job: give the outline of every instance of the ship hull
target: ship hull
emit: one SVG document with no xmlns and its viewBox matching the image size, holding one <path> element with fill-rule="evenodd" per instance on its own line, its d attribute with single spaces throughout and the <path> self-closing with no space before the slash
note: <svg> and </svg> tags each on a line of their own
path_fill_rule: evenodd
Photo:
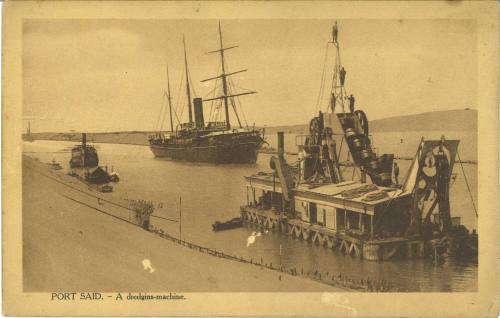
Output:
<svg viewBox="0 0 500 318">
<path fill-rule="evenodd" d="M 151 145 L 150 148 L 156 158 L 169 158 L 180 161 L 199 162 L 204 162 L 218 164 L 229 164 L 233 163 L 238 164 L 254 164 L 257 159 L 257 150 L 260 145 L 256 142 L 248 142 L 229 145 L 199 146 L 185 146 L 163 145 Z"/>
</svg>

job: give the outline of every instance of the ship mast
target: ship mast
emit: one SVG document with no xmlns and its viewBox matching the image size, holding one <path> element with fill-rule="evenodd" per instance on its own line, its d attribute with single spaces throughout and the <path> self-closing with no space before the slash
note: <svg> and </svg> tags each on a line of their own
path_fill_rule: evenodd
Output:
<svg viewBox="0 0 500 318">
<path fill-rule="evenodd" d="M 173 132 L 174 131 L 173 126 L 172 110 L 171 95 L 169 78 L 168 64 L 167 66 L 167 97 L 169 105 L 170 124 L 171 128 L 171 132 Z"/>
<path fill-rule="evenodd" d="M 186 50 L 185 37 L 183 36 L 184 55 L 185 63 L 185 67 L 186 87 L 188 103 L 189 117 L 189 122 L 191 125 L 193 121 L 192 117 L 192 113 L 191 96 L 189 76 L 188 67 Z"/>
<path fill-rule="evenodd" d="M 345 112 L 345 100 L 346 94 L 344 85 L 346 73 L 344 68 L 342 67 L 340 55 L 340 49 L 338 39 L 338 26 L 336 21 L 332 30 L 332 43 L 336 50 L 335 62 L 333 78 L 332 83 L 330 103 L 330 108 L 334 114 L 336 105 L 338 105 L 342 108 L 342 112 Z"/>
<path fill-rule="evenodd" d="M 216 53 L 220 52 L 221 62 L 221 67 L 222 73 L 217 76 L 200 81 L 203 82 L 220 78 L 222 79 L 223 89 L 223 95 L 218 97 L 207 99 L 202 100 L 205 101 L 210 101 L 219 99 L 223 99 L 225 108 L 226 128 L 228 131 L 231 127 L 229 113 L 229 99 L 238 96 L 252 94 L 256 93 L 255 91 L 251 91 L 237 94 L 230 94 L 228 88 L 227 78 L 228 76 L 248 71 L 246 69 L 228 73 L 226 73 L 225 64 L 225 60 L 224 51 L 227 50 L 238 47 L 238 45 L 224 48 L 223 45 L 221 27 L 220 20 L 219 22 L 219 31 L 220 49 L 208 52 L 208 54 L 212 53 Z M 239 123 L 241 128 L 241 123 L 238 116 L 236 109 L 233 102 L 233 109 L 235 113 Z"/>
<path fill-rule="evenodd" d="M 230 123 L 228 104 L 227 81 L 225 71 L 224 51 L 223 47 L 222 36 L 220 21 L 219 22 L 219 27 L 220 49 L 221 63 L 222 73 L 223 95 L 225 110 L 226 124 L 226 128 L 229 130 L 231 126 Z"/>
</svg>

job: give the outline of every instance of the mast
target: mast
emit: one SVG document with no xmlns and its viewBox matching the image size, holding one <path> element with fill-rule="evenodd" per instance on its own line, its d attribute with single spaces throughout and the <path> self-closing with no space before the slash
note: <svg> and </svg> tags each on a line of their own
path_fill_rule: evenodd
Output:
<svg viewBox="0 0 500 318">
<path fill-rule="evenodd" d="M 188 103 L 189 117 L 189 121 L 190 125 L 193 121 L 192 118 L 192 111 L 191 96 L 189 80 L 189 76 L 187 58 L 186 49 L 185 38 L 183 34 L 184 57 L 185 61 L 185 70 L 186 76 L 185 74 L 186 80 L 186 87 Z"/>
<path fill-rule="evenodd" d="M 30 123 L 28 120 L 28 123 L 27 134 L 30 135 Z"/>
<path fill-rule="evenodd" d="M 167 67 L 167 95 L 169 106 L 170 124 L 171 128 L 171 132 L 173 132 L 173 125 L 172 110 L 171 97 L 170 86 L 169 77 L 168 64 Z"/>
<path fill-rule="evenodd" d="M 229 115 L 229 98 L 256 93 L 255 91 L 251 91 L 242 93 L 232 94 L 229 93 L 228 88 L 227 77 L 229 76 L 247 71 L 246 69 L 228 73 L 226 73 L 224 51 L 238 47 L 238 45 L 224 48 L 223 45 L 221 27 L 220 20 L 219 22 L 219 31 L 220 49 L 208 52 L 208 54 L 212 53 L 216 53 L 220 52 L 222 73 L 217 76 L 202 80 L 201 82 L 203 82 L 220 78 L 222 79 L 223 89 L 223 95 L 216 97 L 207 99 L 203 99 L 203 101 L 209 101 L 222 99 L 224 100 L 226 123 L 226 129 L 230 129 L 231 127 Z M 237 111 L 233 102 L 233 109 L 241 128 L 241 123 L 238 116 Z"/>
<path fill-rule="evenodd" d="M 335 112 L 335 107 L 338 103 L 341 108 L 342 108 L 342 112 L 345 112 L 345 100 L 346 94 L 344 85 L 345 79 L 346 74 L 341 62 L 340 53 L 340 47 L 338 39 L 338 25 L 336 20 L 332 32 L 332 42 L 331 42 L 334 46 L 336 51 L 334 71 L 332 83 L 331 96 L 331 101 L 330 106 L 333 113 Z"/>
<path fill-rule="evenodd" d="M 219 22 L 219 26 L 220 48 L 220 54 L 221 58 L 222 70 L 221 77 L 223 85 L 223 97 L 225 109 L 226 124 L 226 128 L 229 130 L 231 126 L 230 123 L 229 113 L 228 106 L 228 98 L 227 85 L 227 81 L 225 71 L 224 51 L 223 48 L 222 35 L 220 21 Z"/>
</svg>

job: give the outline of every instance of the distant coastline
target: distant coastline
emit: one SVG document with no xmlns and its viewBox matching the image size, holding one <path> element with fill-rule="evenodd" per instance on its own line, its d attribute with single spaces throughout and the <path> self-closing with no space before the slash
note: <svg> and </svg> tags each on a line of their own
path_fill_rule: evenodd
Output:
<svg viewBox="0 0 500 318">
<path fill-rule="evenodd" d="M 461 109 L 459 110 L 454 110 L 427 112 L 413 115 L 398 116 L 374 120 L 370 122 L 370 132 L 396 132 L 419 131 L 477 131 L 477 109 Z M 155 133 L 152 131 L 124 131 L 120 132 L 96 132 L 98 133 L 87 132 L 89 141 L 100 143 L 129 144 L 134 145 L 149 145 L 148 136 Z M 42 140 L 71 141 L 81 141 L 81 132 L 40 132 L 31 134 L 35 139 Z M 292 134 L 304 134 L 308 133 L 308 124 L 265 127 L 266 135 L 271 135 L 279 131 Z"/>
</svg>

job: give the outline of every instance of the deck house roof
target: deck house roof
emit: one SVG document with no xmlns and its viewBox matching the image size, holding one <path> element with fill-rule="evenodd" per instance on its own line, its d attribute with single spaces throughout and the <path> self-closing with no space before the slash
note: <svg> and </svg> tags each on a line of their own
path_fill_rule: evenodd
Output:
<svg viewBox="0 0 500 318">
<path fill-rule="evenodd" d="M 346 181 L 338 184 L 331 184 L 315 185 L 304 183 L 297 186 L 293 191 L 295 199 L 331 206 L 342 209 L 347 209 L 361 213 L 367 213 L 373 215 L 377 206 L 386 206 L 392 200 L 398 200 L 411 194 L 398 189 L 372 185 L 377 188 L 374 191 L 366 193 L 357 197 L 353 197 L 347 198 L 342 195 L 343 191 L 354 190 L 368 184 L 355 181 Z M 281 184 L 277 177 L 273 178 L 272 173 L 263 173 L 245 177 L 250 186 L 268 191 L 273 191 L 281 193 Z M 385 191 L 388 195 L 381 199 L 369 201 L 365 200 L 366 196 L 377 191 Z"/>
</svg>

